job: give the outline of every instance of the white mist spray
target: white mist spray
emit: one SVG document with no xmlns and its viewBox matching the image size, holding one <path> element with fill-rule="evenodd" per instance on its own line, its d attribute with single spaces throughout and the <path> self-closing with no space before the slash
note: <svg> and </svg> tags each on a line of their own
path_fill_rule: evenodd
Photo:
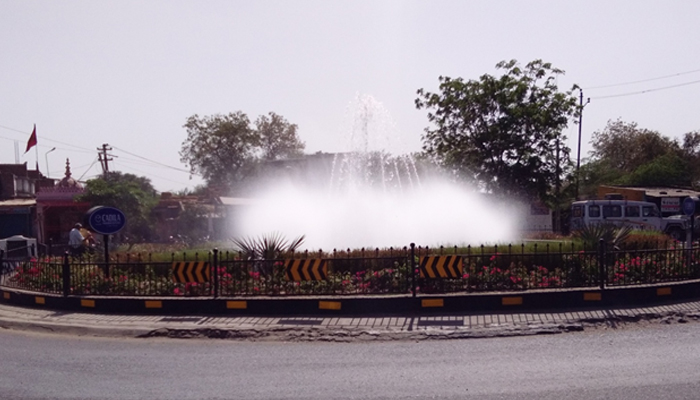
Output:
<svg viewBox="0 0 700 400">
<path fill-rule="evenodd" d="M 319 173 L 315 179 L 326 180 L 326 185 L 312 184 L 282 178 L 271 182 L 267 189 L 256 194 L 253 204 L 242 210 L 236 231 L 245 236 L 257 236 L 277 231 L 289 239 L 306 234 L 304 247 L 310 250 L 403 247 L 413 243 L 426 246 L 502 243 L 512 240 L 518 223 L 515 214 L 488 203 L 483 195 L 473 193 L 440 179 L 420 177 L 413 159 L 407 156 L 392 156 L 390 140 L 396 137 L 391 120 L 383 106 L 370 96 L 358 96 L 350 109 L 352 122 L 348 133 L 351 152 L 335 155 L 330 175 Z M 314 176 L 311 170 L 301 176 Z"/>
</svg>

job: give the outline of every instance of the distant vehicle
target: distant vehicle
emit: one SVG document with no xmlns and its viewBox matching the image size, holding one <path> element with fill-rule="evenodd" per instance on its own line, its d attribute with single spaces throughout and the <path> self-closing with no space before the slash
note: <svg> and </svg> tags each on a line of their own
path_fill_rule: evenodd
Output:
<svg viewBox="0 0 700 400">
<path fill-rule="evenodd" d="M 656 204 L 649 202 L 621 200 L 588 200 L 572 202 L 571 225 L 573 230 L 581 229 L 585 225 L 608 223 L 620 226 L 625 225 L 638 229 L 658 230 L 666 233 L 677 240 L 684 240 L 689 221 L 687 217 L 679 215 L 668 217 L 662 217 Z"/>
<path fill-rule="evenodd" d="M 30 238 L 19 235 L 15 235 L 4 239 L 0 239 L 0 280 L 2 280 L 2 275 L 13 270 L 23 263 L 33 258 L 37 257 L 37 240 L 34 238 Z"/>
<path fill-rule="evenodd" d="M 33 257 L 37 257 L 37 241 L 35 238 L 31 238 L 20 235 L 16 235 L 6 238 L 0 239 L 0 250 L 3 254 L 3 258 L 6 260 L 11 259 L 24 260 L 28 260 Z"/>
</svg>

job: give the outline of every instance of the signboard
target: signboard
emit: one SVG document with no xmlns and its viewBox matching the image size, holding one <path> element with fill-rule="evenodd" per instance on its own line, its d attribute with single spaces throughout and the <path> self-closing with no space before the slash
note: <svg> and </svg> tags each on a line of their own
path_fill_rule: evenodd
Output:
<svg viewBox="0 0 700 400">
<path fill-rule="evenodd" d="M 173 262 L 172 271 L 173 269 L 173 281 L 176 283 L 204 283 L 210 281 L 210 265 L 208 262 L 201 261 L 197 262 Z"/>
<path fill-rule="evenodd" d="M 420 268 L 420 278 L 454 278 L 458 279 L 463 277 L 463 262 L 461 256 L 453 255 L 455 256 L 425 256 L 419 258 Z"/>
<path fill-rule="evenodd" d="M 661 198 L 661 213 L 676 213 L 680 211 L 681 207 L 680 198 L 676 197 L 670 197 L 666 198 Z"/>
<path fill-rule="evenodd" d="M 285 261 L 286 277 L 288 281 L 318 281 L 327 279 L 328 272 L 326 260 L 322 259 L 287 259 Z"/>
<path fill-rule="evenodd" d="M 685 215 L 690 216 L 694 215 L 694 214 L 696 210 L 696 199 L 692 197 L 688 197 L 684 199 L 682 208 Z"/>
<path fill-rule="evenodd" d="M 87 213 L 87 220 L 91 230 L 99 234 L 108 235 L 114 234 L 120 231 L 126 225 L 126 219 L 124 213 L 120 210 L 112 207 L 98 206 L 90 209 Z"/>
</svg>

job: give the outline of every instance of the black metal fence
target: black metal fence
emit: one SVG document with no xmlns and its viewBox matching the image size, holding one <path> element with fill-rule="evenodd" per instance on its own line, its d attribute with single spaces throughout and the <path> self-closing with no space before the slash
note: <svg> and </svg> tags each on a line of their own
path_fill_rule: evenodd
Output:
<svg viewBox="0 0 700 400">
<path fill-rule="evenodd" d="M 273 260 L 245 260 L 240 253 L 212 251 L 205 254 L 173 254 L 169 257 L 139 256 L 114 257 L 108 264 L 96 257 L 47 256 L 30 260 L 7 260 L 0 251 L 0 286 L 19 289 L 67 295 L 142 296 L 192 296 L 215 297 L 253 296 L 354 295 L 376 295 L 458 293 L 587 287 L 606 287 L 651 284 L 700 278 L 700 248 L 687 249 L 671 247 L 653 250 L 606 250 L 602 244 L 596 251 L 582 251 L 559 244 L 526 250 L 525 246 L 500 246 L 488 250 L 484 247 L 457 249 L 413 247 L 387 251 L 373 251 L 291 254 L 287 257 Z M 291 280 L 287 263 L 289 259 L 323 260 L 326 268 L 324 280 Z M 460 262 L 459 276 L 433 277 L 420 267 L 421 259 L 430 256 L 451 256 Z M 202 281 L 176 281 L 174 270 L 178 263 L 204 261 L 209 272 L 209 279 Z"/>
</svg>

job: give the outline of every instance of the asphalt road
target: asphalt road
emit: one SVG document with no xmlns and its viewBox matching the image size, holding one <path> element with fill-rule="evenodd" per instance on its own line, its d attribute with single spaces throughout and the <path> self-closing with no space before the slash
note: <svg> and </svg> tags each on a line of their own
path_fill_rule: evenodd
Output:
<svg viewBox="0 0 700 400">
<path fill-rule="evenodd" d="M 579 333 L 501 338 L 410 342 L 298 343 L 155 339 L 97 339 L 7 331 L 0 331 L 0 399 L 466 399 L 697 399 L 700 395 L 700 323 L 663 325 L 646 325 L 623 329 L 600 329 Z"/>
</svg>

